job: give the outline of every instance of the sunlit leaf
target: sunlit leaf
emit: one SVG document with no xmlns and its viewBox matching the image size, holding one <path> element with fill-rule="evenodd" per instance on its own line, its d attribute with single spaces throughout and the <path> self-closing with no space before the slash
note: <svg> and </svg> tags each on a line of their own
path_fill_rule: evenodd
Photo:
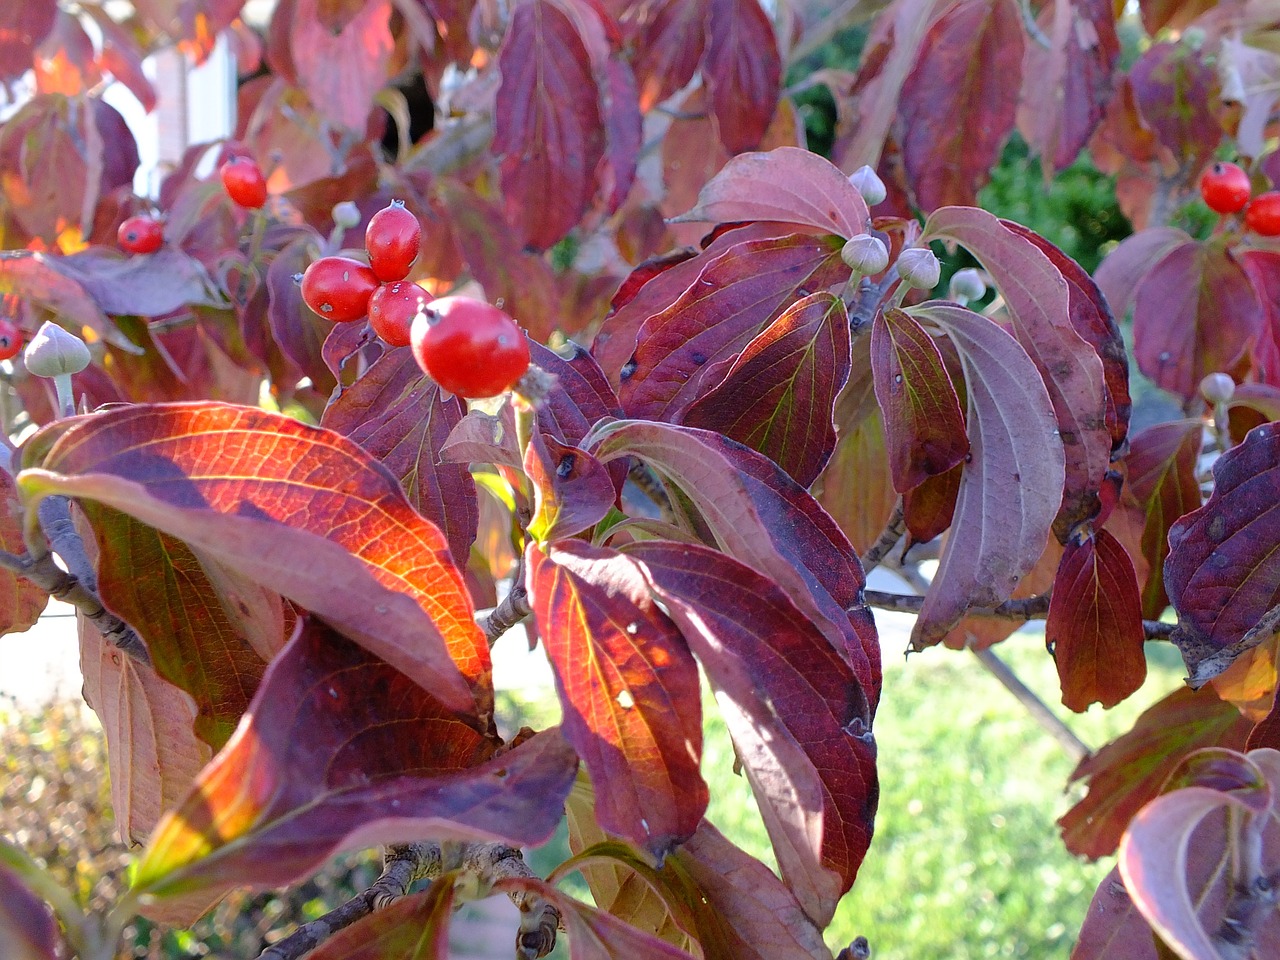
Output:
<svg viewBox="0 0 1280 960">
<path fill-rule="evenodd" d="M 50 32 L 54 27 L 59 9 L 55 0 L 34 0 L 30 3 L 8 4 L 0 11 L 0 77 L 6 80 L 17 79 L 31 68 L 33 53 L 36 47 Z"/>
<path fill-rule="evenodd" d="M 950 204 L 971 204 L 987 179 L 1014 124 L 1019 85 L 1009 79 L 1021 75 L 1024 35 L 1017 4 L 1011 0 L 960 0 L 933 22 L 921 44 L 915 66 L 902 85 L 896 129 L 906 173 L 919 207 L 928 211 Z"/>
<path fill-rule="evenodd" d="M 840 239 L 797 234 L 761 240 L 747 240 L 727 248 L 721 255 L 707 262 L 688 289 L 665 308 L 648 317 L 639 330 L 634 355 L 623 371 L 619 396 L 628 416 L 659 420 L 678 420 L 693 402 L 712 385 L 704 375 L 720 361 L 737 355 L 760 331 L 798 297 L 821 290 L 848 277 L 848 269 L 839 258 Z"/>
<path fill-rule="evenodd" d="M 497 93 L 493 151 L 502 158 L 500 168 L 507 218 L 528 245 L 540 250 L 555 244 L 579 221 L 595 191 L 595 171 L 604 153 L 604 128 L 600 117 L 597 87 L 586 48 L 571 19 L 551 0 L 523 0 L 515 9 L 497 62 L 503 79 Z"/>
<path fill-rule="evenodd" d="M 307 955 L 310 960 L 449 960 L 448 928 L 454 908 L 456 874 L 450 872 L 438 878 L 425 890 L 400 899 L 336 933 Z"/>
<path fill-rule="evenodd" d="M 7 569 L 0 572 L 0 635 L 24 632 L 36 623 L 48 602 L 49 596 L 30 581 Z M 6 470 L 0 468 L 0 548 L 18 556 L 26 550 L 22 529 L 22 509 L 12 475 Z"/>
<path fill-rule="evenodd" d="M 982 210 L 971 208 L 948 208 L 934 212 L 925 226 L 926 239 L 947 238 L 965 246 L 990 273 L 1005 302 L 1014 337 L 1034 362 L 1051 399 L 1065 458 L 1064 487 L 1053 530 L 1064 544 L 1075 526 L 1097 513 L 1099 489 L 1109 466 L 1112 441 L 1108 425 L 1108 392 L 1103 362 L 1098 353 L 1073 325 L 1070 286 L 1051 258 L 1020 231 Z"/>
<path fill-rule="evenodd" d="M 496 758 L 497 743 L 461 720 L 413 680 L 312 618 L 304 618 L 295 637 L 269 668 L 249 710 L 232 739 L 199 776 L 189 796 L 158 824 L 138 867 L 134 886 L 146 895 L 148 914 L 174 923 L 193 920 L 180 904 L 198 891 L 211 899 L 236 886 L 267 888 L 287 885 L 309 875 L 338 850 L 420 838 L 501 841 L 516 845 L 541 843 L 554 831 L 576 769 L 576 756 L 557 731 L 549 731 Z"/>
<path fill-rule="evenodd" d="M 712 432 L 643 421 L 622 421 L 606 429 L 593 451 L 603 461 L 630 455 L 643 459 L 674 483 L 693 504 L 721 550 L 773 579 L 827 638 L 830 644 L 851 666 L 874 710 L 881 687 L 880 651 L 873 618 L 860 597 L 866 581 L 856 554 L 838 526 L 808 493 L 766 457 Z"/>
<path fill-rule="evenodd" d="M 1181 688 L 1150 707 L 1138 718 L 1132 729 L 1080 762 L 1072 776 L 1072 781 L 1086 781 L 1088 793 L 1058 820 L 1064 842 L 1071 853 L 1095 859 L 1113 854 L 1124 831 L 1134 814 L 1158 792 L 1165 780 L 1183 758 L 1201 747 L 1219 746 L 1242 750 L 1252 725 L 1232 705 L 1221 700 L 1209 690 L 1194 691 Z"/>
<path fill-rule="evenodd" d="M 533 517 L 528 525 L 528 533 L 536 541 L 543 542 L 576 535 L 592 527 L 607 516 L 617 497 L 615 486 L 606 467 L 589 453 L 544 434 L 540 430 L 533 433 L 526 453 L 524 469 L 533 486 L 535 497 Z"/>
<path fill-rule="evenodd" d="M 387 82 L 387 64 L 395 44 L 389 24 L 392 8 L 389 0 L 322 4 L 321 0 L 298 0 L 294 15 L 287 22 L 290 26 L 290 49 L 299 84 L 305 89 L 313 105 L 324 117 L 341 128 L 356 132 L 364 131 L 374 96 Z"/>
<path fill-rule="evenodd" d="M 1140 597 L 1131 562 L 1123 546 L 1105 529 L 1081 543 L 1068 543 L 1055 579 L 1046 626 L 1046 642 L 1054 656 L 1060 680 L 1063 704 L 1077 712 L 1084 712 L 1092 702 L 1100 702 L 1106 710 L 1125 699 L 1142 685 L 1147 673 Z"/>
<path fill-rule="evenodd" d="M 77 282 L 65 276 L 51 265 L 54 258 L 38 253 L 33 254 L 26 251 L 0 251 L 0 294 L 14 294 L 25 303 L 45 309 L 59 317 L 64 325 L 85 339 L 101 339 L 120 347 L 129 352 L 137 352 L 137 347 L 115 326 L 85 289 Z M 84 337 L 84 331 L 90 331 L 89 337 Z"/>
<path fill-rule="evenodd" d="M 59 492 L 115 507 L 273 589 L 319 615 L 432 690 L 445 704 L 469 711 L 473 694 L 482 716 L 492 701 L 487 643 L 474 621 L 471 605 L 440 531 L 413 511 L 395 477 L 352 442 L 331 431 L 256 409 L 206 403 L 129 407 L 57 424 L 48 435 L 53 447 L 28 440 L 28 468 L 18 485 L 27 497 Z"/>
<path fill-rule="evenodd" d="M 733 360 L 722 381 L 690 405 L 683 418 L 686 425 L 717 431 L 763 453 L 789 473 L 802 486 L 809 487 L 828 462 L 837 440 L 832 417 L 836 398 L 848 379 L 850 362 L 848 318 L 842 301 L 826 292 L 808 295 L 792 304 Z"/>
<path fill-rule="evenodd" d="M 624 13 L 623 25 L 633 42 L 635 53 L 633 64 L 640 91 L 640 107 L 645 113 L 685 87 L 692 78 L 702 58 L 706 40 L 705 21 L 708 0 L 645 0 L 641 3 L 630 3 Z"/>
<path fill-rule="evenodd" d="M 638 560 L 657 595 L 662 599 L 706 672 L 765 821 L 785 880 L 810 918 L 822 928 L 830 921 L 838 900 L 852 884 L 869 846 L 879 793 L 871 705 L 854 672 L 774 582 L 726 556 L 707 548 L 653 541 L 628 547 L 628 555 Z"/>
<path fill-rule="evenodd" d="M 873 322 L 871 344 L 875 389 L 885 426 L 886 442 L 895 489 L 903 493 L 965 461 L 970 449 L 958 396 L 938 350 L 932 339 L 911 316 L 895 308 L 878 312 Z"/>
<path fill-rule="evenodd" d="M 1240 653 L 1232 648 L 1270 609 L 1280 604 L 1280 500 L 1280 422 L 1254 428 L 1242 444 L 1227 451 L 1213 464 L 1214 488 L 1209 500 L 1200 508 L 1178 520 L 1169 530 L 1170 551 L 1163 570 L 1169 597 L 1178 615 L 1178 630 L 1174 637 L 1194 682 L 1219 674 Z"/>
<path fill-rule="evenodd" d="M 971 607 L 995 606 L 1006 599 L 1039 558 L 1058 506 L 1064 456 L 1049 397 L 1029 357 L 1012 337 L 988 319 L 952 304 L 931 303 L 909 310 L 914 317 L 938 324 L 957 348 L 966 376 L 970 453 L 959 486 L 952 530 L 912 635 L 913 650 L 937 643 Z"/>
<path fill-rule="evenodd" d="M 164 812 L 180 801 L 213 753 L 207 744 L 196 737 L 197 705 L 189 695 L 160 677 L 153 668 L 138 662 L 107 641 L 95 627 L 81 616 L 78 620 L 81 669 L 84 677 L 83 696 L 101 723 L 107 744 L 114 818 L 123 838 L 132 844 L 144 841 Z"/>
<path fill-rule="evenodd" d="M 477 531 L 478 513 L 474 483 L 465 465 L 441 462 L 444 445 L 466 413 L 465 403 L 455 396 L 445 399 L 436 383 L 424 375 L 407 348 L 387 351 L 326 409 L 321 424 L 346 435 L 379 460 L 398 477 L 414 509 L 446 532 L 455 566 L 464 566 Z"/>
<path fill-rule="evenodd" d="M 781 147 L 766 153 L 746 153 L 733 158 L 699 193 L 697 205 L 678 220 L 726 223 L 753 220 L 788 222 L 804 225 L 847 238 L 866 232 L 869 216 L 865 200 L 839 169 L 812 151 L 791 147 Z"/>
<path fill-rule="evenodd" d="M 1128 75 L 1143 123 L 1154 130 L 1158 139 L 1187 170 L 1199 171 L 1208 161 L 1224 133 L 1215 115 L 1220 90 L 1217 72 L 1205 59 L 1204 53 L 1190 44 L 1165 42 L 1151 45 L 1129 69 Z"/>
</svg>

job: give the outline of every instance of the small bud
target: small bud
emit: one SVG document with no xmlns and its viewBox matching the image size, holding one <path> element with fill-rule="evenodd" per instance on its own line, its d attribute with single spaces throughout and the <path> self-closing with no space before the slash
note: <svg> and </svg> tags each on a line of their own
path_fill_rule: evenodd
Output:
<svg viewBox="0 0 1280 960">
<path fill-rule="evenodd" d="M 962 305 L 981 299 L 987 291 L 987 286 L 978 270 L 971 268 L 965 268 L 952 275 L 949 284 L 949 298 Z"/>
<path fill-rule="evenodd" d="M 862 234 L 847 241 L 842 248 L 841 256 L 845 264 L 862 276 L 872 276 L 883 272 L 889 266 L 889 253 L 884 243 L 878 238 L 868 234 Z"/>
<path fill-rule="evenodd" d="M 346 229 L 354 228 L 361 221 L 361 214 L 356 204 L 351 201 L 343 201 L 334 205 L 332 212 L 332 217 L 336 226 Z"/>
<path fill-rule="evenodd" d="M 940 262 L 930 249 L 924 247 L 904 249 L 897 260 L 897 270 L 904 283 L 911 287 L 931 289 L 940 281 Z"/>
<path fill-rule="evenodd" d="M 35 376 L 49 378 L 79 373 L 89 365 L 91 358 L 89 350 L 82 340 L 56 324 L 46 320 L 24 350 L 24 362 L 28 371 Z"/>
<path fill-rule="evenodd" d="M 1233 397 L 1235 389 L 1235 383 L 1229 375 L 1219 372 L 1208 374 L 1203 378 L 1199 388 L 1202 395 L 1208 402 L 1215 405 L 1229 402 Z"/>
<path fill-rule="evenodd" d="M 859 192 L 869 206 L 874 206 L 884 201 L 888 195 L 885 185 L 873 168 L 868 165 L 864 165 L 848 177 L 849 181 Z"/>
</svg>

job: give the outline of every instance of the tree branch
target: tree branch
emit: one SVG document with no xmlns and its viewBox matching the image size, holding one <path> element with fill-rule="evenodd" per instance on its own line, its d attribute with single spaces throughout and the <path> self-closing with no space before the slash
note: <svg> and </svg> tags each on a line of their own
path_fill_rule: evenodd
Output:
<svg viewBox="0 0 1280 960">
<path fill-rule="evenodd" d="M 981 648 L 973 646 L 972 651 L 985 668 L 1030 712 L 1041 725 L 1077 763 L 1090 753 L 1089 748 L 1037 694 L 1024 684 L 1014 671 L 991 648 Z"/>
<path fill-rule="evenodd" d="M 524 575 L 524 561 L 522 553 L 518 559 L 511 586 L 507 594 L 496 607 L 487 614 L 480 616 L 477 620 L 491 647 L 504 634 L 532 613 Z"/>
<path fill-rule="evenodd" d="M 1012 620 L 1021 622 L 1046 618 L 1050 599 L 1047 595 L 1039 595 L 1030 598 L 1010 600 L 992 608 L 974 608 L 967 611 L 966 615 Z M 869 590 L 864 592 L 865 600 L 870 606 L 895 612 L 919 614 L 924 604 L 924 596 L 898 594 Z"/>
<path fill-rule="evenodd" d="M 864 573 L 869 573 L 877 567 L 885 557 L 901 539 L 905 531 L 905 524 L 903 500 L 899 498 L 889 519 L 883 531 L 872 546 L 868 549 L 862 558 L 862 562 Z"/>
</svg>

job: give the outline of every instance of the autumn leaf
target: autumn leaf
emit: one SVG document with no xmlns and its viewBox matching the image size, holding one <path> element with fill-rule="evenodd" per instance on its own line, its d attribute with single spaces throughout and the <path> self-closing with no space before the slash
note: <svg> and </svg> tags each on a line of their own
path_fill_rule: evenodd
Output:
<svg viewBox="0 0 1280 960">
<path fill-rule="evenodd" d="M 538 431 L 533 433 L 526 451 L 524 471 L 533 486 L 535 497 L 534 512 L 527 529 L 529 536 L 539 543 L 575 536 L 592 527 L 606 517 L 617 499 L 617 491 L 607 468 L 589 453 Z"/>
<path fill-rule="evenodd" d="M 777 106 L 781 79 L 781 63 L 771 21 L 757 0 L 708 0 L 707 39 L 702 71 L 721 141 L 731 154 L 757 147 L 763 137 Z"/>
<path fill-rule="evenodd" d="M 296 0 L 297 6 L 291 19 L 290 48 L 299 83 L 306 91 L 313 106 L 327 119 L 341 128 L 358 133 L 363 133 L 375 94 L 387 83 L 387 65 L 395 43 L 390 27 L 391 0 L 377 0 L 347 5 L 322 4 L 321 0 Z M 345 15 L 340 22 L 325 22 L 335 15 L 337 9 Z"/>
<path fill-rule="evenodd" d="M 455 887 L 458 877 L 456 872 L 450 871 L 435 879 L 426 890 L 399 899 L 339 931 L 306 956 L 311 960 L 449 960 L 448 930 L 455 904 Z"/>
<path fill-rule="evenodd" d="M 543 550 L 532 544 L 525 551 L 529 592 L 539 635 L 555 670 L 556 684 L 564 713 L 563 732 L 582 757 L 596 789 L 596 816 L 603 829 L 633 842 L 659 861 L 694 832 L 706 808 L 709 792 L 698 770 L 701 753 L 701 706 L 697 667 L 679 631 L 656 606 L 636 565 L 621 554 L 575 541 L 562 541 Z"/>
<path fill-rule="evenodd" d="M 0 573 L 0 635 L 24 632 L 36 623 L 49 602 L 49 596 L 30 581 L 5 568 Z M 0 548 L 18 556 L 26 550 L 22 527 L 22 507 L 12 474 L 6 469 L 0 469 Z"/>
<path fill-rule="evenodd" d="M 413 511 L 396 479 L 359 447 L 336 433 L 264 411 L 213 403 L 132 406 L 57 424 L 25 446 L 28 468 L 19 476 L 19 488 L 30 500 L 56 492 L 110 505 L 254 579 L 319 615 L 431 689 L 449 706 L 486 715 L 492 702 L 488 646 L 474 620 L 471 605 L 441 532 Z"/>
<path fill-rule="evenodd" d="M 149 916 L 186 925 L 194 920 L 187 905 L 196 893 L 210 900 L 237 886 L 283 887 L 311 874 L 336 851 L 430 836 L 439 840 L 500 841 L 515 845 L 542 843 L 556 827 L 576 769 L 577 757 L 556 731 L 548 731 L 496 758 L 497 743 L 457 716 L 412 679 L 314 619 L 304 617 L 293 639 L 271 664 L 245 718 L 227 746 L 203 770 L 185 800 L 161 820 L 144 851 L 133 885 L 145 897 Z"/>
<path fill-rule="evenodd" d="M 24 883 L 16 872 L 0 860 L 0 939 L 4 943 L 6 960 L 56 960 L 66 954 L 65 945 L 56 920 L 48 906 Z"/>
</svg>

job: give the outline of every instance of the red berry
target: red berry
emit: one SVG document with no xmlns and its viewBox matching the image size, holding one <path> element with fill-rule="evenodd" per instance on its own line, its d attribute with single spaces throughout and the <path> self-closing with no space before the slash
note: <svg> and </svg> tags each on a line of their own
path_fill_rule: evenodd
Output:
<svg viewBox="0 0 1280 960">
<path fill-rule="evenodd" d="M 403 280 L 418 257 L 421 237 L 421 226 L 416 216 L 405 207 L 403 201 L 393 200 L 390 205 L 374 214 L 367 227 L 365 241 L 371 267 L 380 280 L 387 282 Z"/>
<path fill-rule="evenodd" d="M 476 398 L 494 396 L 512 387 L 527 370 L 530 360 L 528 345 L 523 333 L 512 318 L 501 310 L 485 302 L 462 296 L 450 296 L 431 301 L 411 326 L 411 344 L 415 358 L 424 371 L 444 390 L 461 397 Z"/>
<path fill-rule="evenodd" d="M 119 227 L 117 233 L 118 244 L 125 251 L 132 254 L 148 254 L 158 251 L 163 244 L 163 227 L 161 222 L 150 217 L 138 215 L 127 218 Z"/>
<path fill-rule="evenodd" d="M 369 323 L 376 334 L 389 345 L 397 347 L 409 346 L 411 341 L 410 331 L 415 316 L 431 302 L 431 295 L 417 284 L 407 281 L 398 281 L 380 286 L 371 296 L 368 306 Z"/>
<path fill-rule="evenodd" d="M 307 269 L 301 281 L 301 290 L 304 301 L 318 315 L 334 322 L 349 322 L 359 320 L 366 316 L 370 298 L 380 285 L 369 266 L 349 258 L 332 256 L 314 261 Z"/>
<path fill-rule="evenodd" d="M 1230 214 L 1240 211 L 1248 203 L 1252 190 L 1249 178 L 1243 169 L 1234 163 L 1226 162 L 1217 162 L 1205 170 L 1200 179 L 1200 192 L 1205 203 L 1213 210 L 1221 214 Z"/>
<path fill-rule="evenodd" d="M 23 347 L 23 341 L 20 329 L 10 320 L 0 317 L 0 360 L 8 360 L 16 357 Z"/>
<path fill-rule="evenodd" d="M 262 171 L 254 160 L 245 156 L 234 156 L 221 166 L 219 174 L 226 193 L 239 206 L 251 209 L 261 208 L 266 202 L 268 195 L 266 181 Z"/>
<path fill-rule="evenodd" d="M 1262 236 L 1280 236 L 1280 191 L 1270 191 L 1256 196 L 1245 210 L 1245 224 L 1248 229 Z"/>
</svg>

